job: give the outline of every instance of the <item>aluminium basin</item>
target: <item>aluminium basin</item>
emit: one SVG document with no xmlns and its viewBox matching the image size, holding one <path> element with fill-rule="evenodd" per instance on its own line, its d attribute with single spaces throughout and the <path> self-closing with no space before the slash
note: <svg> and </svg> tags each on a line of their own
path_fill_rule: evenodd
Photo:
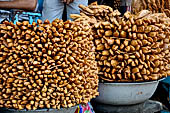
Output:
<svg viewBox="0 0 170 113">
<path fill-rule="evenodd" d="M 135 83 L 99 83 L 99 96 L 94 100 L 100 103 L 114 105 L 129 105 L 141 103 L 149 99 L 154 93 L 157 87 L 160 80 L 158 81 L 143 82 Z"/>
<path fill-rule="evenodd" d="M 59 109 L 45 109 L 31 110 L 27 111 L 26 109 L 22 110 L 18 110 L 5 108 L 0 108 L 0 113 L 75 113 L 76 110 L 78 106 L 77 104 L 76 106 L 68 108 L 62 108 L 58 110 Z"/>
</svg>

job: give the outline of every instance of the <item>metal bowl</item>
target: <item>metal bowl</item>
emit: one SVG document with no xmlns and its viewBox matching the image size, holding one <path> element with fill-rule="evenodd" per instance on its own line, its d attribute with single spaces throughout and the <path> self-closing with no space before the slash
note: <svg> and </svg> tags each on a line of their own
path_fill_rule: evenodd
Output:
<svg viewBox="0 0 170 113">
<path fill-rule="evenodd" d="M 154 93 L 157 87 L 160 80 L 158 81 L 145 82 L 137 83 L 99 83 L 99 96 L 94 100 L 100 103 L 114 105 L 129 105 L 141 103 L 149 99 Z"/>
<path fill-rule="evenodd" d="M 59 109 L 45 109 L 31 110 L 27 111 L 26 109 L 22 110 L 18 110 L 5 108 L 0 108 L 0 113 L 74 113 L 76 110 L 78 106 L 77 104 L 76 106 L 69 108 L 62 108 L 58 110 Z"/>
</svg>

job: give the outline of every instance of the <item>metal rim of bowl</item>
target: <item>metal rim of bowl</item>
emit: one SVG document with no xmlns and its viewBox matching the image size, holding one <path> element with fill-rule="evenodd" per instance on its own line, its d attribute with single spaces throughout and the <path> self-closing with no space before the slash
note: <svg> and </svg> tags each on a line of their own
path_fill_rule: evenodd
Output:
<svg viewBox="0 0 170 113">
<path fill-rule="evenodd" d="M 56 110 L 61 111 L 62 110 L 66 110 L 76 108 L 80 105 L 75 105 L 77 106 L 73 106 L 69 108 L 65 108 L 55 109 L 52 108 L 48 109 L 47 108 L 34 110 L 27 110 L 25 109 L 21 110 L 15 109 L 11 108 L 13 109 L 8 108 L 4 108 L 3 106 L 2 110 L 3 109 L 10 111 L 18 111 L 23 112 L 27 111 L 32 112 L 44 112 Z M 0 109 L 1 109 L 1 108 L 0 108 Z"/>
<path fill-rule="evenodd" d="M 101 83 L 101 82 L 98 84 L 102 84 L 111 85 L 113 84 L 118 85 L 133 85 L 138 84 L 136 85 L 145 84 L 151 84 L 157 82 L 159 82 L 165 79 L 167 77 L 163 78 L 162 78 L 158 80 L 153 81 L 141 82 L 117 82 L 113 83 L 115 82 L 111 83 Z"/>
</svg>

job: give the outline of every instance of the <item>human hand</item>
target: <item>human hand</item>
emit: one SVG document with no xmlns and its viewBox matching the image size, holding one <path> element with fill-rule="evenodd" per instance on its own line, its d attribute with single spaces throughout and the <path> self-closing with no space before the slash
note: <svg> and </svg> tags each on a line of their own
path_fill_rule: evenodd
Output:
<svg viewBox="0 0 170 113">
<path fill-rule="evenodd" d="M 69 4 L 73 2 L 75 0 L 62 0 L 63 3 Z"/>
</svg>

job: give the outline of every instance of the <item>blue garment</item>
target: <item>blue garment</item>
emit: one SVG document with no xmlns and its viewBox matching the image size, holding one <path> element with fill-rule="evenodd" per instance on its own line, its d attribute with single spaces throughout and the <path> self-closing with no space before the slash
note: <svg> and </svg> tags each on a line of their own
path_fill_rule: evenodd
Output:
<svg viewBox="0 0 170 113">
<path fill-rule="evenodd" d="M 43 7 L 43 4 L 44 0 L 38 0 L 38 10 L 41 11 L 42 11 Z"/>
<path fill-rule="evenodd" d="M 62 19 L 62 17 L 64 9 L 64 2 L 63 4 L 62 0 L 44 0 L 42 14 L 42 19 L 43 21 L 47 19 L 51 22 L 57 18 Z M 70 14 L 79 14 L 80 12 L 79 4 L 82 4 L 86 6 L 88 5 L 88 0 L 74 0 L 74 2 L 67 5 L 66 4 L 67 14 L 67 19 L 71 19 L 70 16 Z"/>
</svg>

